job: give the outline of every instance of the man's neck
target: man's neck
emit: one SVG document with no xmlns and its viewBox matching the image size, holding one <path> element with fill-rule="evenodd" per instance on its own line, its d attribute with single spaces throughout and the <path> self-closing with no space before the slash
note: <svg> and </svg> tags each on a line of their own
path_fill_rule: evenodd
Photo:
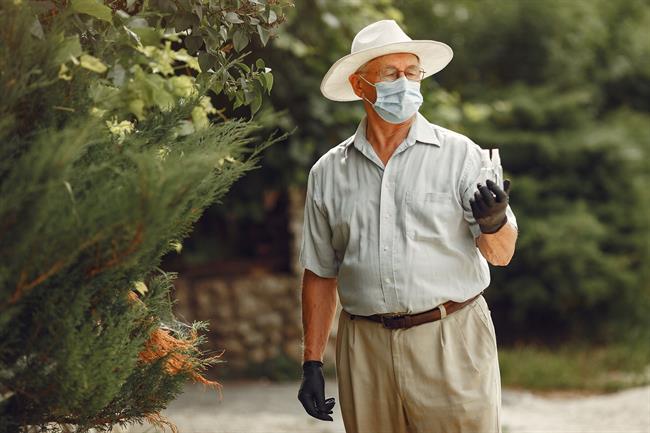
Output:
<svg viewBox="0 0 650 433">
<path fill-rule="evenodd" d="M 387 153 L 392 153 L 407 136 L 411 126 L 415 120 L 415 114 L 411 119 L 399 124 L 388 123 L 378 116 L 372 107 L 367 107 L 366 111 L 367 115 L 366 120 L 366 139 L 375 149 L 379 153 L 383 154 Z"/>
</svg>

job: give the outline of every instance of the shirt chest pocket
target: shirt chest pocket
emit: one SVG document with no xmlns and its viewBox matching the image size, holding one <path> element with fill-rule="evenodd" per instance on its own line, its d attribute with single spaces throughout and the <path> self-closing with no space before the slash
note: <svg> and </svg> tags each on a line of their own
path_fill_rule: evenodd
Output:
<svg viewBox="0 0 650 433">
<path fill-rule="evenodd" d="M 431 241 L 441 238 L 445 232 L 458 217 L 458 206 L 451 192 L 445 191 L 407 191 L 405 196 L 406 206 L 406 224 L 408 237 L 415 240 L 420 240 Z"/>
<path fill-rule="evenodd" d="M 354 251 L 356 243 L 350 243 L 350 236 L 359 230 L 356 224 L 359 200 L 357 192 L 350 191 L 336 195 L 334 195 L 329 207 L 329 223 L 332 233 L 331 243 L 342 261 L 345 253 L 351 249 Z"/>
</svg>

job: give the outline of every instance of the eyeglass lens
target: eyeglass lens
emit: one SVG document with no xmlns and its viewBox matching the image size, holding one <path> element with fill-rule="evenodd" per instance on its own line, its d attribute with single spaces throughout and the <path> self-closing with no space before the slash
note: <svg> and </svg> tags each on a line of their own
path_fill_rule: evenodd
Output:
<svg viewBox="0 0 650 433">
<path fill-rule="evenodd" d="M 381 81 L 394 81 L 398 79 L 400 75 L 400 71 L 396 68 L 392 67 L 385 67 L 380 71 Z M 409 66 L 404 70 L 404 74 L 407 79 L 413 81 L 420 81 L 424 74 L 424 70 L 416 66 Z"/>
</svg>

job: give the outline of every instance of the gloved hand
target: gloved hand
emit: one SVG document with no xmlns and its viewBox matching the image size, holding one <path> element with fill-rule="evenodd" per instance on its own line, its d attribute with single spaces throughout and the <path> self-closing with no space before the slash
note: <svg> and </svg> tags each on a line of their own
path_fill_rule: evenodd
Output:
<svg viewBox="0 0 650 433">
<path fill-rule="evenodd" d="M 504 189 L 502 190 L 496 183 L 487 178 L 486 182 L 487 186 L 481 185 L 481 183 L 477 184 L 478 191 L 474 192 L 474 200 L 470 199 L 470 203 L 475 220 L 478 222 L 482 233 L 496 233 L 507 221 L 506 210 L 509 200 L 510 185 L 511 183 L 509 179 L 504 179 Z M 493 196 L 492 191 L 497 196 Z"/>
<path fill-rule="evenodd" d="M 304 407 L 308 414 L 318 419 L 333 421 L 333 418 L 329 414 L 333 413 L 332 409 L 335 404 L 335 398 L 324 399 L 324 376 L 322 370 L 323 362 L 316 360 L 303 361 L 303 374 L 302 383 L 297 397 Z"/>
</svg>

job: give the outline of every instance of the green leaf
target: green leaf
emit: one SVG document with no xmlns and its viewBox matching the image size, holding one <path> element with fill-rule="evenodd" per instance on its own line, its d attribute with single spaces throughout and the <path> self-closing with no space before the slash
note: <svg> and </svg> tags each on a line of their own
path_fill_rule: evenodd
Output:
<svg viewBox="0 0 650 433">
<path fill-rule="evenodd" d="M 248 105 L 252 103 L 254 98 L 256 94 L 256 93 L 253 88 L 253 90 L 246 89 L 245 91 L 244 89 L 244 103 Z"/>
<path fill-rule="evenodd" d="M 148 289 L 148 288 L 145 283 L 141 281 L 137 281 L 134 285 L 135 286 L 135 290 L 141 294 L 143 296 L 147 293 Z"/>
<path fill-rule="evenodd" d="M 221 25 L 218 33 L 220 37 L 220 41 L 221 43 L 225 42 L 228 38 L 228 30 L 225 26 Z"/>
<path fill-rule="evenodd" d="M 107 69 L 106 65 L 99 59 L 93 56 L 86 54 L 82 54 L 80 57 L 80 66 L 91 71 L 99 73 L 104 73 Z"/>
<path fill-rule="evenodd" d="M 163 111 L 170 109 L 174 104 L 175 100 L 173 96 L 168 92 L 161 87 L 158 87 L 152 94 L 154 103 Z"/>
<path fill-rule="evenodd" d="M 126 76 L 126 71 L 122 65 L 117 62 L 110 70 L 108 74 L 107 73 L 107 78 L 111 79 L 113 83 L 116 87 L 121 87 L 124 85 Z"/>
<path fill-rule="evenodd" d="M 234 47 L 237 52 L 241 52 L 248 44 L 249 43 L 249 39 L 247 34 L 243 29 L 239 28 L 235 31 L 235 32 L 233 36 L 233 41 Z"/>
<path fill-rule="evenodd" d="M 266 79 L 263 74 L 257 74 L 256 76 L 255 74 L 255 79 L 260 85 L 263 90 L 266 90 Z"/>
<path fill-rule="evenodd" d="M 233 106 L 233 108 L 237 108 L 242 105 L 244 101 L 243 98 L 242 92 L 237 92 L 235 95 L 235 100 Z"/>
<path fill-rule="evenodd" d="M 219 80 L 217 80 L 213 85 L 211 89 L 212 89 L 214 93 L 218 95 L 219 94 L 223 91 L 224 83 L 223 81 Z"/>
<path fill-rule="evenodd" d="M 189 13 L 178 13 L 174 15 L 174 20 L 173 24 L 176 31 L 178 32 L 186 30 L 199 23 L 198 17 L 193 14 Z"/>
<path fill-rule="evenodd" d="M 127 26 L 123 26 L 124 29 L 127 35 L 135 41 L 138 46 L 140 46 L 143 44 L 142 43 L 139 36 L 128 27 Z"/>
<path fill-rule="evenodd" d="M 257 29 L 260 39 L 260 40 L 264 46 L 267 44 L 270 36 L 270 31 L 260 25 L 257 25 Z"/>
<path fill-rule="evenodd" d="M 268 23 L 271 24 L 277 21 L 277 14 L 271 9 L 269 12 Z"/>
<path fill-rule="evenodd" d="M 89 86 L 88 93 L 92 101 L 101 103 L 115 98 L 119 94 L 119 90 L 117 88 L 98 83 L 96 83 Z"/>
<path fill-rule="evenodd" d="M 243 23 L 243 22 L 235 12 L 227 12 L 225 16 L 225 20 L 231 23 L 238 24 Z"/>
<path fill-rule="evenodd" d="M 140 120 L 144 119 L 144 106 L 145 106 L 144 102 L 140 99 L 131 100 L 128 104 L 129 111 L 132 113 Z"/>
<path fill-rule="evenodd" d="M 161 36 L 161 32 L 155 28 L 149 27 L 141 27 L 137 28 L 130 28 L 140 39 L 142 44 L 146 46 L 147 45 L 158 45 L 160 41 Z"/>
<path fill-rule="evenodd" d="M 39 39 L 43 39 L 44 38 L 44 34 L 43 29 L 38 18 L 34 16 L 34 20 L 30 28 L 30 33 Z"/>
<path fill-rule="evenodd" d="M 267 86 L 266 87 L 268 92 L 270 92 L 273 86 L 274 79 L 272 73 L 268 72 L 266 73 L 264 73 L 264 75 L 266 82 Z"/>
<path fill-rule="evenodd" d="M 55 55 L 54 60 L 57 64 L 63 63 L 69 60 L 71 56 L 76 58 L 82 54 L 82 49 L 79 40 L 78 35 L 74 35 L 65 38 L 60 45 Z"/>
<path fill-rule="evenodd" d="M 169 0 L 157 0 L 157 9 L 158 9 L 163 12 L 168 13 L 175 14 L 178 10 L 178 8 L 174 2 L 175 1 Z"/>
<path fill-rule="evenodd" d="M 265 63 L 262 58 L 258 58 L 255 63 L 256 67 L 259 69 L 264 69 L 265 67 Z"/>
<path fill-rule="evenodd" d="M 257 92 L 256 91 L 252 101 L 250 105 L 251 111 L 251 115 L 254 115 L 260 108 L 262 104 L 262 97 L 261 93 Z"/>
<path fill-rule="evenodd" d="M 109 7 L 94 0 L 72 0 L 71 4 L 72 10 L 78 13 L 83 13 L 94 17 L 98 19 L 106 21 L 112 24 L 112 11 Z"/>
<path fill-rule="evenodd" d="M 199 67 L 200 67 L 202 72 L 207 72 L 209 69 L 214 67 L 216 63 L 216 58 L 212 55 L 204 51 L 201 51 L 198 56 Z"/>
<path fill-rule="evenodd" d="M 188 50 L 190 54 L 193 54 L 200 49 L 203 43 L 203 39 L 199 36 L 188 36 L 184 38 L 184 44 Z"/>
</svg>

